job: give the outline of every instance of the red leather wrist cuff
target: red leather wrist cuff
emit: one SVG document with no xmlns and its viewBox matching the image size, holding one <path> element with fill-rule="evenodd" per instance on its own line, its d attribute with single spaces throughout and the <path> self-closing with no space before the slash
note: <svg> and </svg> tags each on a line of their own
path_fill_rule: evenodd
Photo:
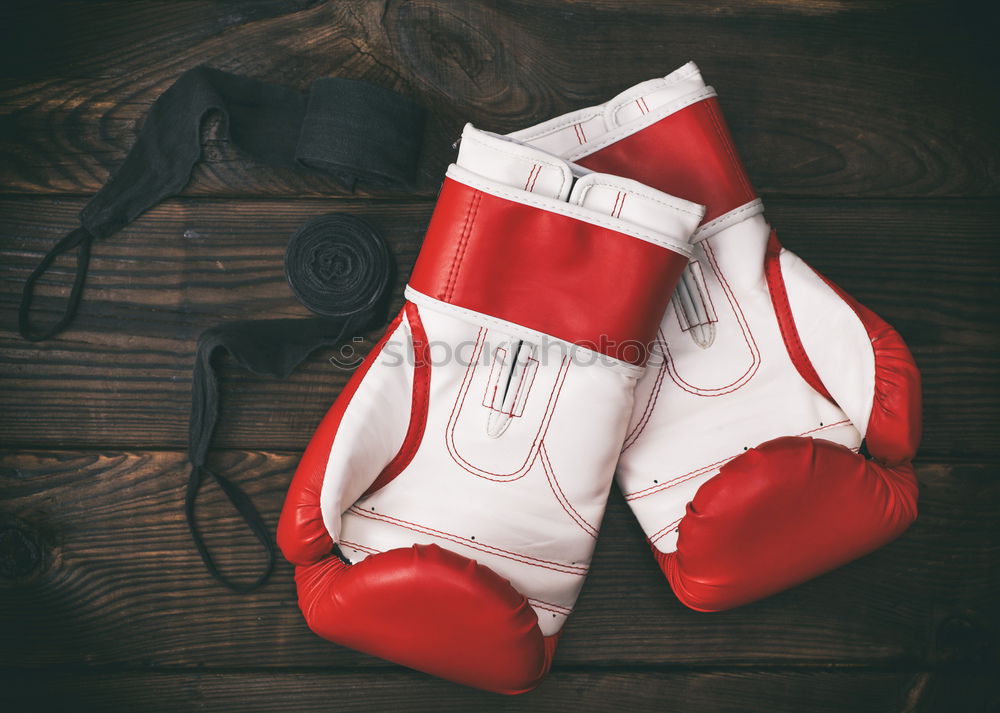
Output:
<svg viewBox="0 0 1000 713">
<path fill-rule="evenodd" d="M 757 198 L 734 147 L 732 139 L 715 97 L 709 97 L 686 107 L 576 162 L 592 170 L 626 176 L 656 189 L 706 206 L 703 225 Z"/>
<path fill-rule="evenodd" d="M 688 257 L 646 240 L 561 213 L 507 199 L 447 177 L 409 283 L 413 289 L 436 300 L 510 322 L 635 365 L 643 365 L 672 292 Z"/>
</svg>

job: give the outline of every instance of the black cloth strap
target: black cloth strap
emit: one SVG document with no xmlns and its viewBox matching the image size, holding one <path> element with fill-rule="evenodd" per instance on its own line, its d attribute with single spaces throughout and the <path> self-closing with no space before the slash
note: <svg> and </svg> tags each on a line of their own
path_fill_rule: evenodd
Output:
<svg viewBox="0 0 1000 713">
<path fill-rule="evenodd" d="M 95 236 L 82 226 L 72 231 L 64 237 L 45 255 L 26 280 L 18 313 L 19 329 L 22 336 L 31 341 L 40 341 L 51 337 L 67 328 L 74 318 L 81 298 L 90 258 L 92 243 Z M 55 323 L 39 332 L 33 332 L 29 321 L 35 283 L 48 269 L 58 256 L 74 248 L 78 248 L 77 261 L 73 282 L 63 314 Z"/>
<path fill-rule="evenodd" d="M 193 374 L 191 415 L 189 427 L 189 457 L 192 465 L 185 497 L 185 513 L 192 536 L 206 568 L 220 582 L 236 592 L 250 592 L 265 582 L 275 563 L 275 548 L 263 519 L 241 487 L 205 464 L 219 412 L 218 378 L 213 366 L 213 355 L 225 351 L 243 368 L 257 375 L 285 378 L 316 348 L 343 343 L 350 335 L 364 332 L 384 320 L 386 296 L 392 280 L 392 262 L 386 245 L 379 234 L 359 218 L 343 214 L 331 214 L 309 220 L 292 238 L 285 254 L 285 273 L 292 291 L 321 318 L 237 321 L 216 326 L 204 332 L 199 338 Z M 266 555 L 265 567 L 253 583 L 238 583 L 221 572 L 208 549 L 195 518 L 196 496 L 206 475 L 214 479 L 264 548 Z"/>
<path fill-rule="evenodd" d="M 152 104 L 133 147 L 120 167 L 80 213 L 81 226 L 59 241 L 40 262 L 25 283 L 19 310 L 19 331 L 26 340 L 41 341 L 60 333 L 72 323 L 81 301 L 92 241 L 109 237 L 158 202 L 181 191 L 187 183 L 192 169 L 201 156 L 201 124 L 207 113 L 221 112 L 224 129 L 235 144 L 261 162 L 280 167 L 305 167 L 326 172 L 351 189 L 358 184 L 405 187 L 414 179 L 423 131 L 423 110 L 410 100 L 390 90 L 361 81 L 336 78 L 318 79 L 306 96 L 296 90 L 200 65 L 186 72 Z M 35 284 L 60 254 L 79 248 L 74 280 L 61 317 L 49 326 L 32 325 L 30 316 Z"/>
</svg>

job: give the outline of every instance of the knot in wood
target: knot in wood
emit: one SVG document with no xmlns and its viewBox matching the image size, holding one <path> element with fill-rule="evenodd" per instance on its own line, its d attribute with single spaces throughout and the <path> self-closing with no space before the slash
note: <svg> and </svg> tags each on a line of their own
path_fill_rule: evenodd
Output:
<svg viewBox="0 0 1000 713">
<path fill-rule="evenodd" d="M 0 578 L 12 580 L 24 577 L 38 568 L 42 561 L 42 548 L 38 540 L 33 533 L 17 525 L 5 524 L 0 524 Z"/>
</svg>

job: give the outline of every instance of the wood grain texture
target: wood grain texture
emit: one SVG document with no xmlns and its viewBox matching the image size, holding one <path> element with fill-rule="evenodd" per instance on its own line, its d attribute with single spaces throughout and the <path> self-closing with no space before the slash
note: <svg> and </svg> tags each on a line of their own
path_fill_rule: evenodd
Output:
<svg viewBox="0 0 1000 713">
<path fill-rule="evenodd" d="M 310 672 L 298 674 L 200 673 L 57 674 L 51 675 L 0 674 L 0 700 L 32 710 L 71 710 L 78 713 L 114 713 L 139 710 L 149 713 L 171 713 L 178 710 L 259 712 L 268 713 L 335 710 L 344 713 L 391 710 L 395 713 L 495 711 L 552 711 L 556 713 L 619 713 L 624 710 L 640 713 L 681 710 L 687 713 L 746 713 L 754 701 L 767 700 L 767 713 L 933 713 L 993 713 L 1000 699 L 989 675 L 950 673 L 852 673 L 839 671 L 735 672 L 591 673 L 553 673 L 538 689 L 522 696 L 504 697 L 464 688 L 414 673 L 344 674 Z"/>
<path fill-rule="evenodd" d="M 396 306 L 431 211 L 430 203 L 302 200 L 176 200 L 165 203 L 115 237 L 97 244 L 82 310 L 72 330 L 49 342 L 31 345 L 15 334 L 16 310 L 23 281 L 49 245 L 73 226 L 80 199 L 21 198 L 0 200 L 0 441 L 8 446 L 111 447 L 184 447 L 190 403 L 190 372 L 197 336 L 202 330 L 229 319 L 306 315 L 286 287 L 280 264 L 287 238 L 306 218 L 336 209 L 363 216 L 386 236 L 394 252 L 399 273 Z M 994 457 L 1000 454 L 995 424 L 1000 420 L 1000 285 L 995 276 L 1000 264 L 1000 202 L 989 200 L 914 202 L 901 201 L 834 201 L 774 199 L 768 211 L 786 245 L 897 327 L 914 352 L 925 379 L 924 456 Z M 220 446 L 300 450 L 350 373 L 329 363 L 333 350 L 316 352 L 288 381 L 268 380 L 224 367 L 223 415 L 217 442 Z M 39 317 L 53 317 L 60 304 L 58 282 L 67 283 L 67 273 L 52 272 L 50 288 L 40 288 Z M 359 348 L 366 351 L 380 334 L 375 330 Z"/>
<path fill-rule="evenodd" d="M 0 461 L 0 543 L 0 625 L 9 644 L 0 651 L 0 665 L 36 668 L 45 665 L 175 667 L 385 667 L 385 662 L 321 641 L 307 630 L 297 607 L 290 565 L 281 563 L 269 584 L 251 596 L 232 595 L 219 588 L 203 569 L 183 521 L 181 500 L 187 462 L 180 452 L 7 452 Z M 614 493 L 592 570 L 557 653 L 557 666 L 824 664 L 880 666 L 959 666 L 971 670 L 997 665 L 1000 628 L 995 603 L 1000 594 L 1000 536 L 994 516 L 1000 506 L 1000 471 L 996 465 L 922 465 L 919 470 L 922 492 L 920 519 L 901 539 L 868 557 L 791 591 L 734 611 L 705 615 L 686 609 L 672 596 L 622 498 Z M 260 508 L 272 532 L 298 456 L 269 453 L 228 451 L 215 454 L 215 463 L 242 484 Z M 206 487 L 200 502 L 200 519 L 228 571 L 249 580 L 260 564 L 261 551 L 215 487 Z"/>
<path fill-rule="evenodd" d="M 10 0 L 0 4 L 0 689 L 0 711 L 580 711 L 1000 713 L 1000 279 L 1000 78 L 996 23 L 988 3 L 952 3 L 941 0 L 744 0 L 685 3 L 656 0 L 116 0 L 53 2 Z M 596 102 L 694 59 L 717 90 L 741 153 L 784 243 L 900 329 L 922 368 L 926 399 L 919 519 L 900 541 L 794 590 L 735 611 L 705 616 L 686 609 L 670 594 L 621 495 L 613 492 L 590 578 L 562 638 L 551 677 L 526 697 L 506 698 L 464 689 L 325 642 L 309 633 L 298 610 L 289 565 L 281 563 L 269 584 L 252 596 L 231 595 L 208 577 L 192 545 L 182 514 L 191 361 L 199 332 L 226 319 L 306 315 L 285 287 L 280 260 L 289 235 L 308 217 L 338 209 L 362 216 L 387 236 L 397 261 L 396 307 L 462 124 L 505 132 Z M 24 279 L 46 250 L 77 224 L 77 212 L 124 158 L 151 103 L 185 70 L 201 63 L 305 90 L 319 76 L 362 78 L 409 95 L 429 109 L 424 155 L 413 191 L 350 193 L 321 175 L 259 166 L 230 144 L 215 116 L 203 126 L 204 156 L 182 198 L 166 202 L 97 248 L 81 316 L 70 333 L 36 346 L 15 336 L 15 313 Z M 245 486 L 272 530 L 299 452 L 347 377 L 321 350 L 287 381 L 261 380 L 223 364 L 222 422 L 212 462 Z M 200 518 L 226 570 L 249 580 L 260 564 L 260 550 L 213 485 L 200 498 Z M 41 311 L 54 316 L 69 273 L 62 260 L 41 288 Z M 357 349 L 370 349 L 376 330 Z"/>
<path fill-rule="evenodd" d="M 142 2 L 75 3 L 60 7 L 63 19 L 54 31 L 46 3 L 15 3 L 7 12 L 0 90 L 0 191 L 93 194 L 125 154 L 149 105 L 185 70 L 203 63 L 305 90 L 314 78 L 336 76 L 364 79 L 408 93 L 432 112 L 417 191 L 431 197 L 465 120 L 493 131 L 511 131 L 575 108 L 604 101 L 634 83 L 661 75 L 694 58 L 717 89 L 754 183 L 767 196 L 998 196 L 1000 140 L 994 126 L 1000 99 L 992 66 L 994 42 L 984 15 L 944 3 L 822 2 L 799 3 L 750 0 L 734 3 L 589 2 L 452 2 L 448 0 L 301 2 Z M 208 129 L 207 162 L 197 170 L 188 193 L 204 195 L 344 195 L 344 190 L 322 176 L 266 169 L 240 155 L 213 126 Z"/>
</svg>

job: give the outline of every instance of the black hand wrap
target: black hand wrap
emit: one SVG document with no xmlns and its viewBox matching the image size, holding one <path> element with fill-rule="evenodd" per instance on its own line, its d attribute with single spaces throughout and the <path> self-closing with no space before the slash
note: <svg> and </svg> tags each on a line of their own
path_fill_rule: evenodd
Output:
<svg viewBox="0 0 1000 713">
<path fill-rule="evenodd" d="M 155 204 L 182 191 L 201 155 L 201 123 L 209 111 L 221 112 L 225 129 L 234 143 L 259 161 L 278 167 L 305 167 L 326 172 L 351 189 L 357 184 L 404 187 L 414 179 L 423 131 L 423 109 L 399 93 L 361 81 L 336 78 L 317 79 L 308 93 L 202 66 L 186 72 L 152 104 L 136 141 L 123 163 L 81 212 L 81 227 L 71 232 L 47 253 L 26 281 L 19 310 L 19 331 L 25 339 L 38 342 L 60 333 L 72 323 L 81 301 L 92 241 L 109 237 Z M 30 320 L 35 284 L 60 254 L 80 246 L 73 284 L 61 316 L 54 324 L 38 328 Z"/>
<path fill-rule="evenodd" d="M 386 290 L 391 277 L 389 273 L 390 260 L 386 245 L 373 228 L 359 218 L 346 214 L 330 214 L 312 219 L 303 225 L 290 240 L 285 254 L 285 275 L 291 289 L 302 304 L 315 313 L 327 317 L 342 317 L 360 312 L 372 307 Z"/>
<path fill-rule="evenodd" d="M 193 375 L 192 406 L 189 433 L 189 455 L 192 465 L 185 497 L 185 512 L 190 531 L 202 559 L 212 576 L 236 592 L 249 592 L 265 582 L 275 563 L 275 547 L 263 519 L 241 487 L 205 464 L 219 412 L 218 378 L 212 364 L 213 355 L 223 349 L 243 368 L 257 375 L 285 378 L 316 348 L 343 343 L 349 336 L 369 330 L 384 320 L 386 296 L 392 281 L 392 263 L 385 241 L 366 223 L 351 215 L 332 214 L 309 220 L 290 240 L 285 257 L 285 273 L 292 290 L 310 310 L 324 318 L 258 320 L 231 322 L 206 330 L 199 339 Z M 196 497 L 206 475 L 213 477 L 266 551 L 266 565 L 253 583 L 238 584 L 220 571 L 205 543 L 195 518 Z"/>
<path fill-rule="evenodd" d="M 397 93 L 364 82 L 335 78 L 316 80 L 307 96 L 295 90 L 202 66 L 186 72 L 154 102 L 125 161 L 80 213 L 81 226 L 62 239 L 45 255 L 26 281 L 19 310 L 19 329 L 25 340 L 40 341 L 60 333 L 72 323 L 81 300 L 93 242 L 110 236 L 160 201 L 182 191 L 201 155 L 201 125 L 208 112 L 220 112 L 224 129 L 236 146 L 268 165 L 323 170 L 351 189 L 357 184 L 404 187 L 414 179 L 423 131 L 423 109 Z M 209 329 L 199 339 L 193 376 L 193 394 L 189 436 L 190 473 L 184 502 L 187 521 L 199 553 L 212 575 L 234 591 L 247 592 L 264 583 L 274 566 L 275 549 L 265 523 L 247 495 L 232 481 L 205 465 L 219 411 L 218 378 L 211 364 L 214 353 L 226 350 L 239 365 L 255 374 L 284 378 L 317 347 L 337 344 L 372 328 L 384 318 L 385 294 L 392 278 L 392 262 L 383 239 L 358 218 L 332 214 L 309 222 L 292 238 L 284 269 L 294 293 L 321 318 L 232 322 Z M 196 498 L 206 473 L 215 480 L 265 549 L 268 562 L 255 582 L 236 583 L 218 570 L 195 521 Z M 52 325 L 37 328 L 30 317 L 36 283 L 61 253 L 79 249 L 73 282 L 62 314 Z"/>
</svg>

